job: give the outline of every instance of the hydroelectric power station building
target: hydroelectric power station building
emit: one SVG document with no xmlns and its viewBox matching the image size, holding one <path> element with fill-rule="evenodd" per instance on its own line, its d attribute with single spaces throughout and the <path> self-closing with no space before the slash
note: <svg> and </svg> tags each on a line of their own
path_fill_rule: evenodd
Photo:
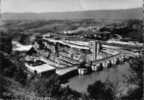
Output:
<svg viewBox="0 0 144 100">
<path fill-rule="evenodd" d="M 33 67 L 26 64 L 26 66 L 36 72 L 41 73 L 46 71 L 55 69 L 56 73 L 60 75 L 63 75 L 69 72 L 77 69 L 79 74 L 84 74 L 86 71 L 87 73 L 86 68 L 90 68 L 94 71 L 96 71 L 100 65 L 101 66 L 104 68 L 107 68 L 109 64 L 116 64 L 117 61 L 123 61 L 124 58 L 128 58 L 131 56 L 137 56 L 137 54 L 123 50 L 119 47 L 115 46 L 110 46 L 103 44 L 96 40 L 90 40 L 84 41 L 80 40 L 64 39 L 50 38 L 50 37 L 46 35 L 42 35 L 41 37 L 36 38 L 35 43 L 34 41 L 33 47 L 37 52 L 40 56 L 41 55 L 38 59 L 46 63 L 44 66 L 35 66 L 33 69 Z M 43 70 L 40 69 L 43 68 Z M 47 63 L 47 67 L 46 65 Z"/>
</svg>

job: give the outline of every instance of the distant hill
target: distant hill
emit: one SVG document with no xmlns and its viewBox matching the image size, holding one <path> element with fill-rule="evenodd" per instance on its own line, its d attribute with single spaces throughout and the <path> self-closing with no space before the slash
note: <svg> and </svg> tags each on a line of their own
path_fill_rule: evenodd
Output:
<svg viewBox="0 0 144 100">
<path fill-rule="evenodd" d="M 132 8 L 134 9 L 130 9 L 116 10 L 100 10 L 84 11 L 68 12 L 59 12 L 43 13 L 4 13 L 2 18 L 5 20 L 17 20 L 15 19 L 22 20 L 24 19 L 29 20 L 41 20 L 45 19 L 43 20 L 58 19 L 77 19 L 92 18 L 104 20 L 106 19 L 106 20 L 110 19 L 108 20 L 116 20 L 133 19 L 142 19 L 142 8 Z"/>
</svg>

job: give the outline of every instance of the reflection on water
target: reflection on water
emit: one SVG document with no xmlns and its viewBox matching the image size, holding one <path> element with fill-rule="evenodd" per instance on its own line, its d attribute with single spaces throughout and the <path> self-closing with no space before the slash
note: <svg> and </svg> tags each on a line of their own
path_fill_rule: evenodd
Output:
<svg viewBox="0 0 144 100">
<path fill-rule="evenodd" d="M 98 72 L 94 72 L 90 74 L 82 76 L 76 76 L 68 80 L 70 81 L 66 84 L 68 85 L 74 90 L 78 91 L 79 92 L 86 93 L 87 91 L 87 89 L 88 85 L 92 84 L 96 81 L 99 80 L 103 82 L 108 81 L 114 82 L 113 83 L 114 85 L 118 85 L 116 84 L 120 81 L 124 81 L 126 77 L 129 77 L 132 73 L 130 72 L 130 68 L 128 63 L 123 63 L 125 64 L 117 65 L 113 66 L 112 68 L 106 69 L 102 71 Z"/>
</svg>

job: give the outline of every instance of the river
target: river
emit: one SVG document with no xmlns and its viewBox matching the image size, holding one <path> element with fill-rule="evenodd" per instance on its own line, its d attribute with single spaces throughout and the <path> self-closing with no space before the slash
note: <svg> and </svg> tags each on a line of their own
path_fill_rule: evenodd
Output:
<svg viewBox="0 0 144 100">
<path fill-rule="evenodd" d="M 97 81 L 99 80 L 103 82 L 108 81 L 113 82 L 114 85 L 117 85 L 118 81 L 119 82 L 127 80 L 124 78 L 131 76 L 132 74 L 131 72 L 129 63 L 122 63 L 124 64 L 116 65 L 115 65 L 108 69 L 105 69 L 99 72 L 93 72 L 87 75 L 82 76 L 78 75 L 69 79 L 67 85 L 74 90 L 75 90 L 82 93 L 87 93 L 87 89 L 88 85 L 92 84 Z"/>
</svg>

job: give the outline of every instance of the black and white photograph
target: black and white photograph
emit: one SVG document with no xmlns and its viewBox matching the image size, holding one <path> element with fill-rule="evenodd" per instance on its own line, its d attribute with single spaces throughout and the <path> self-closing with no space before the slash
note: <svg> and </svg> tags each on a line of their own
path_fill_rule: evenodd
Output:
<svg viewBox="0 0 144 100">
<path fill-rule="evenodd" d="M 144 100 L 144 24 L 144 0 L 0 0 L 0 100 Z"/>
</svg>

